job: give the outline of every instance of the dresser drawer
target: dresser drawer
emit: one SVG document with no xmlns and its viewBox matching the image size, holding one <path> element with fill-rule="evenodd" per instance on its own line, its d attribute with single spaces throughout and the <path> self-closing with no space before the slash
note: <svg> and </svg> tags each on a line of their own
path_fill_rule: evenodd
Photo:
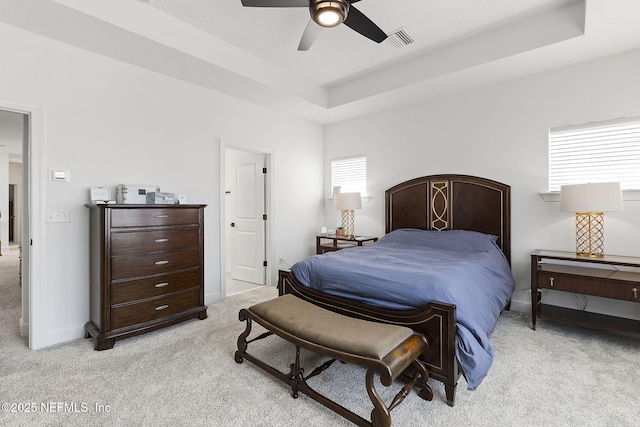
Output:
<svg viewBox="0 0 640 427">
<path fill-rule="evenodd" d="M 111 212 L 111 227 L 127 227 L 179 225 L 199 224 L 199 209 L 179 208 L 158 208 L 148 209 L 144 208 L 116 209 Z"/>
<path fill-rule="evenodd" d="M 170 294 L 163 297 L 146 300 L 131 304 L 121 305 L 111 307 L 111 329 L 118 329 L 180 313 L 191 308 L 198 307 L 200 298 L 200 289 L 195 289 L 191 291 Z"/>
<path fill-rule="evenodd" d="M 173 272 L 179 270 L 194 268 L 199 266 L 199 249 L 181 251 L 158 253 L 144 254 L 132 256 L 111 257 L 111 279 L 115 280 L 138 277 L 143 277 Z"/>
<path fill-rule="evenodd" d="M 178 273 L 174 273 L 155 277 L 128 281 L 123 282 L 113 283 L 111 287 L 111 304 L 120 304 L 159 296 L 188 289 L 194 287 L 200 287 L 200 268 L 192 270 Z"/>
<path fill-rule="evenodd" d="M 636 302 L 640 303 L 640 286 L 637 284 L 612 284 L 611 288 L 609 292 L 611 298 Z"/>
<path fill-rule="evenodd" d="M 567 292 L 570 292 L 629 301 L 640 302 L 640 288 L 639 283 L 629 282 L 602 277 L 597 278 L 584 276 L 572 276 L 551 272 L 540 272 L 538 276 L 538 288 L 544 288 Z"/>
<path fill-rule="evenodd" d="M 160 230 L 131 232 L 121 232 L 113 233 L 111 237 L 111 252 L 112 256 L 151 252 L 167 251 L 198 247 L 199 245 L 199 229 L 195 227 L 191 228 L 169 229 Z"/>
</svg>

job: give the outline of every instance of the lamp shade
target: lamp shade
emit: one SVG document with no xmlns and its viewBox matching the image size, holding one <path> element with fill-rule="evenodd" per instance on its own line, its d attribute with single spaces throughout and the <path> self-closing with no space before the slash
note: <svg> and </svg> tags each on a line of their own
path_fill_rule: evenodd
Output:
<svg viewBox="0 0 640 427">
<path fill-rule="evenodd" d="M 560 210 L 572 212 L 594 212 L 617 211 L 623 210 L 623 201 L 621 187 L 619 182 L 611 182 L 609 183 L 595 183 L 568 185 L 561 186 L 560 201 Z"/>
<path fill-rule="evenodd" d="M 336 210 L 351 210 L 362 209 L 361 193 L 357 192 L 353 192 L 351 193 L 336 193 L 334 200 L 334 206 Z"/>
</svg>

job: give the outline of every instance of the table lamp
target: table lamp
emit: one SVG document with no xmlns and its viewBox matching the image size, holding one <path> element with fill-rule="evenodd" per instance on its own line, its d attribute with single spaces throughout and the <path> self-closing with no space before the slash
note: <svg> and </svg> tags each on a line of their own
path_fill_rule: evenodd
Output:
<svg viewBox="0 0 640 427">
<path fill-rule="evenodd" d="M 342 225 L 344 237 L 348 239 L 354 239 L 354 209 L 362 209 L 361 193 L 357 192 L 353 192 L 351 193 L 339 193 L 335 194 L 334 205 L 336 210 L 342 210 Z"/>
<path fill-rule="evenodd" d="M 560 201 L 560 211 L 576 212 L 576 252 L 578 256 L 599 257 L 604 257 L 604 211 L 623 211 L 623 201 L 620 183 L 616 182 L 598 183 L 567 185 L 561 186 Z"/>
</svg>

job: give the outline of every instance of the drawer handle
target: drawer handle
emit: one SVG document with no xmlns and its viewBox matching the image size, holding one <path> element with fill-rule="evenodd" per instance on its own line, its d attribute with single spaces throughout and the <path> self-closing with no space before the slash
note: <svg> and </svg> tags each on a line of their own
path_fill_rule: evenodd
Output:
<svg viewBox="0 0 640 427">
<path fill-rule="evenodd" d="M 637 288 L 633 288 L 632 290 L 634 297 L 634 298 L 638 298 L 638 290 Z"/>
<path fill-rule="evenodd" d="M 554 279 L 552 276 L 550 279 L 550 286 L 553 287 L 554 285 Z"/>
<path fill-rule="evenodd" d="M 170 306 L 168 305 L 160 305 L 162 306 L 158 306 L 153 310 L 157 311 L 161 311 L 166 309 Z"/>
<path fill-rule="evenodd" d="M 168 215 L 154 215 L 154 218 L 167 218 L 170 216 Z"/>
<path fill-rule="evenodd" d="M 165 238 L 163 239 L 155 239 L 156 244 L 157 243 L 162 243 L 167 242 L 170 240 Z"/>
<path fill-rule="evenodd" d="M 170 284 L 167 282 L 163 282 L 165 283 L 159 283 L 153 286 L 156 288 L 162 288 L 167 286 Z"/>
<path fill-rule="evenodd" d="M 155 265 L 164 265 L 169 263 L 169 261 L 165 260 L 161 261 L 159 261 L 155 262 Z"/>
</svg>

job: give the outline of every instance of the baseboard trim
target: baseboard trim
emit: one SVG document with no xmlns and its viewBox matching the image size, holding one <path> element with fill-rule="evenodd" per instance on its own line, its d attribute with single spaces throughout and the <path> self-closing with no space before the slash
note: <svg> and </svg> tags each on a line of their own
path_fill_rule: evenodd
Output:
<svg viewBox="0 0 640 427">
<path fill-rule="evenodd" d="M 209 293 L 205 295 L 205 304 L 211 304 L 213 303 L 221 300 L 221 293 L 219 292 L 212 292 L 214 293 Z"/>
<path fill-rule="evenodd" d="M 20 336 L 24 338 L 29 336 L 29 324 L 27 321 L 25 324 L 24 319 L 24 318 L 21 317 L 19 320 L 19 328 Z"/>
</svg>

